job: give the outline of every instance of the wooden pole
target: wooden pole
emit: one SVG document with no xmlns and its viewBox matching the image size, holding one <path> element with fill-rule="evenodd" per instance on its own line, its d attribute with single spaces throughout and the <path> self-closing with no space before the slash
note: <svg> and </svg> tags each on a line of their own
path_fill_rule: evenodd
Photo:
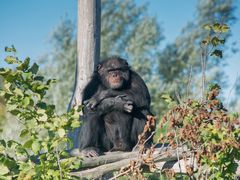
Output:
<svg viewBox="0 0 240 180">
<path fill-rule="evenodd" d="M 69 110 L 73 107 L 77 107 L 82 104 L 82 93 L 84 88 L 89 81 L 96 65 L 99 61 L 100 55 L 100 39 L 101 25 L 100 20 L 101 22 L 101 0 L 78 0 L 78 20 L 77 43 L 77 59 L 75 77 L 75 82 L 73 94 L 70 102 L 68 110 Z M 78 138 L 79 128 L 70 133 L 70 138 L 73 140 L 74 148 L 77 148 L 79 143 Z"/>
</svg>

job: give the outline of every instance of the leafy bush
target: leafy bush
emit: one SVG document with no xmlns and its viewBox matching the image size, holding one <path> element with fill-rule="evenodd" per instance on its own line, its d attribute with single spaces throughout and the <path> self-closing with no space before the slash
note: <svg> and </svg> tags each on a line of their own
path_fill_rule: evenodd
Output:
<svg viewBox="0 0 240 180">
<path fill-rule="evenodd" d="M 23 62 L 15 56 L 16 50 L 13 46 L 9 48 L 7 46 L 4 50 L 13 54 L 5 58 L 5 61 L 15 67 L 14 69 L 4 68 L 0 68 L 0 74 L 4 80 L 4 88 L 0 90 L 0 96 L 4 98 L 7 111 L 14 115 L 24 127 L 21 132 L 20 136 L 22 143 L 11 140 L 10 141 L 0 140 L 0 179 L 10 179 L 14 178 L 23 179 L 72 179 L 69 173 L 69 171 L 80 167 L 80 161 L 73 157 L 70 157 L 66 150 L 66 144 L 69 143 L 71 147 L 71 141 L 67 136 L 68 132 L 79 126 L 79 113 L 80 107 L 77 111 L 73 109 L 66 114 L 60 115 L 55 114 L 55 105 L 50 105 L 44 102 L 43 98 L 50 86 L 50 85 L 56 81 L 52 79 L 45 81 L 43 76 L 38 75 L 38 70 L 39 68 L 37 64 L 30 65 L 30 58 L 26 58 Z"/>
<path fill-rule="evenodd" d="M 210 179 L 234 179 L 235 174 L 237 167 L 237 160 L 240 160 L 240 132 L 238 115 L 233 113 L 228 113 L 217 96 L 219 93 L 220 87 L 216 84 L 210 86 L 206 101 L 205 102 L 190 99 L 176 106 L 167 113 L 163 118 L 162 125 L 169 121 L 168 132 L 165 138 L 166 138 L 172 147 L 182 146 L 186 145 L 192 154 L 196 158 L 198 165 L 198 173 L 199 177 L 205 177 L 206 173 Z M 194 164 L 187 164 L 189 171 L 189 176 L 193 175 Z"/>
<path fill-rule="evenodd" d="M 217 84 L 213 84 L 209 85 L 209 89 L 205 93 L 205 74 L 208 56 L 213 56 L 222 58 L 223 54 L 221 49 L 225 41 L 223 34 L 224 33 L 228 32 L 229 28 L 226 24 L 213 23 L 215 24 L 206 24 L 203 28 L 209 31 L 208 37 L 201 41 L 201 46 L 202 50 L 201 54 L 202 68 L 202 100 L 190 99 L 186 100 L 185 102 L 180 100 L 178 104 L 169 97 L 165 98 L 168 103 L 173 105 L 173 107 L 163 118 L 160 124 L 160 128 L 164 127 L 167 128 L 167 134 L 161 136 L 160 141 L 168 141 L 172 147 L 181 147 L 185 145 L 187 146 L 193 159 L 196 159 L 198 166 L 197 173 L 194 172 L 194 162 L 185 165 L 189 176 L 197 176 L 197 179 L 205 179 L 206 177 L 210 179 L 234 179 L 238 164 L 237 163 L 240 159 L 240 134 L 238 114 L 228 112 L 223 106 L 222 102 L 217 97 L 219 94 L 221 87 Z"/>
</svg>

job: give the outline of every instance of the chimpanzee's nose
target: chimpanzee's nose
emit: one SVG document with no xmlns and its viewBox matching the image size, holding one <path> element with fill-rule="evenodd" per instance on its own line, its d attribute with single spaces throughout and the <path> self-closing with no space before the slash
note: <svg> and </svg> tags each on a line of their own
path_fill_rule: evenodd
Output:
<svg viewBox="0 0 240 180">
<path fill-rule="evenodd" d="M 119 72 L 114 72 L 113 75 L 113 77 L 117 77 L 119 74 Z"/>
</svg>

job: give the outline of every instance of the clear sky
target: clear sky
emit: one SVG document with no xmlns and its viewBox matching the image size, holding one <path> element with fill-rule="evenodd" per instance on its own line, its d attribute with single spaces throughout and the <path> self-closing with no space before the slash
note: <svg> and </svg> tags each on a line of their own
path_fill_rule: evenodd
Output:
<svg viewBox="0 0 240 180">
<path fill-rule="evenodd" d="M 5 46 L 9 46 L 13 44 L 18 50 L 18 55 L 21 58 L 28 56 L 32 59 L 35 60 L 46 52 L 48 52 L 51 47 L 48 42 L 50 35 L 54 28 L 60 21 L 60 20 L 66 16 L 75 21 L 77 18 L 77 0 L 0 0 L 0 59 L 3 60 L 5 56 L 4 49 Z M 187 22 L 193 20 L 196 16 L 195 12 L 197 0 L 136 0 L 137 4 L 141 4 L 147 2 L 149 3 L 149 14 L 156 16 L 161 26 L 164 30 L 165 39 L 163 45 L 170 43 L 180 34 L 181 29 L 185 26 Z M 233 55 L 229 54 L 231 56 L 227 59 L 228 65 L 224 69 L 229 78 L 229 86 L 232 87 L 237 76 L 240 75 L 240 52 Z M 238 19 L 236 24 L 232 27 L 233 36 L 231 37 L 231 41 L 236 41 L 238 47 L 240 42 L 240 23 Z M 238 17 L 240 13 L 239 7 L 236 11 Z M 1 61 L 0 66 L 4 65 Z"/>
</svg>

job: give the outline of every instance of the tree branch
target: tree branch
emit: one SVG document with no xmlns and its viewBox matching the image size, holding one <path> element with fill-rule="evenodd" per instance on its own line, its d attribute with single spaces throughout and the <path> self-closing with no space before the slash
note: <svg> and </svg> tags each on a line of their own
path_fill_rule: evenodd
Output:
<svg viewBox="0 0 240 180">
<path fill-rule="evenodd" d="M 92 179 L 98 178 L 104 175 L 104 174 L 119 170 L 123 167 L 129 165 L 130 161 L 133 160 L 139 160 L 139 154 L 136 150 L 136 152 L 112 152 L 106 155 L 101 156 L 92 158 L 84 158 L 83 161 L 82 167 L 86 168 L 89 167 L 95 167 L 95 168 L 84 170 L 77 172 L 72 172 L 71 175 L 82 178 L 84 177 L 90 179 L 94 178 Z M 156 165 L 161 169 L 166 168 L 171 166 L 172 168 L 172 164 L 167 164 L 166 161 L 168 162 L 177 161 L 178 158 L 176 153 L 176 149 L 166 148 L 156 148 L 154 152 L 154 162 L 165 162 Z M 183 154 L 186 155 L 186 151 L 178 148 L 179 156 L 181 159 Z M 146 156 L 144 153 L 143 157 Z"/>
</svg>

